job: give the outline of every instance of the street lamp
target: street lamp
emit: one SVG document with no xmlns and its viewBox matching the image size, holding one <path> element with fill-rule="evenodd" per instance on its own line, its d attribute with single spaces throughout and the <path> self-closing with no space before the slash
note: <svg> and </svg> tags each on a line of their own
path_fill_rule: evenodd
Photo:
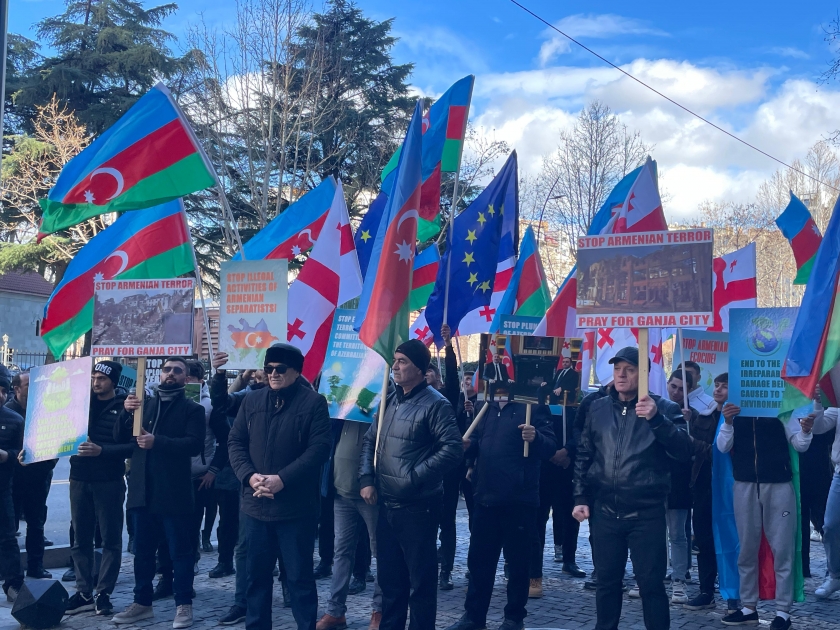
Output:
<svg viewBox="0 0 840 630">
<path fill-rule="evenodd" d="M 538 221 L 537 242 L 539 242 L 541 232 L 542 222 L 545 210 L 546 210 L 548 201 L 553 200 L 561 199 L 566 197 L 565 193 L 556 196 L 552 196 L 554 189 L 559 182 L 561 175 L 558 175 L 554 181 L 547 195 L 540 213 Z"/>
</svg>

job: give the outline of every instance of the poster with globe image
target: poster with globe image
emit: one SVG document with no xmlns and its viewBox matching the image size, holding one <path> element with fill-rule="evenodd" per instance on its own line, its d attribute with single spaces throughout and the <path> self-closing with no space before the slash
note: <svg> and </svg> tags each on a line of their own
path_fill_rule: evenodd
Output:
<svg viewBox="0 0 840 630">
<path fill-rule="evenodd" d="M 781 372 L 789 347 L 798 308 L 751 308 L 747 309 L 731 309 L 730 314 L 729 374 L 729 401 L 740 407 L 744 416 L 763 417 L 777 417 L 783 396 L 785 384 L 781 377 Z M 810 408 L 803 408 L 794 412 L 795 417 L 806 416 Z"/>
<path fill-rule="evenodd" d="M 85 357 L 33 368 L 31 372 L 23 445 L 23 460 L 24 464 L 76 455 L 80 444 L 87 439 L 91 386 L 92 357 Z"/>
</svg>

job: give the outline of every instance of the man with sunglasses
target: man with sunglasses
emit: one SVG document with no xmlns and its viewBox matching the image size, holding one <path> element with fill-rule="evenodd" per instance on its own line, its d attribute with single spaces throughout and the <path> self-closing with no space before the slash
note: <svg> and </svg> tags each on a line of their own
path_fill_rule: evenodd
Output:
<svg viewBox="0 0 840 630">
<path fill-rule="evenodd" d="M 174 568 L 174 592 L 176 612 L 173 628 L 186 628 L 192 626 L 192 603 L 194 551 L 190 533 L 194 509 L 191 458 L 203 452 L 205 433 L 205 409 L 186 397 L 187 363 L 183 358 L 167 358 L 161 369 L 160 382 L 153 396 L 148 396 L 143 404 L 143 418 L 140 436 L 132 437 L 134 411 L 140 407 L 140 402 L 134 394 L 127 397 L 124 404 L 125 410 L 115 428 L 115 441 L 119 443 L 136 442 L 131 458 L 131 474 L 129 478 L 127 509 L 133 509 L 135 518 L 134 601 L 125 611 L 114 616 L 113 623 L 132 624 L 152 617 L 153 583 L 156 566 L 155 556 L 159 541 L 163 538 L 167 541 Z"/>
<path fill-rule="evenodd" d="M 243 400 L 228 439 L 230 464 L 244 488 L 241 500 L 248 544 L 247 559 L 246 630 L 267 630 L 271 629 L 272 573 L 278 555 L 282 556 L 291 598 L 292 612 L 299 630 L 315 630 L 318 602 L 316 585 L 313 573 L 314 530 L 319 511 L 319 483 L 321 467 L 328 460 L 332 444 L 331 423 L 325 398 L 312 390 L 300 375 L 305 360 L 300 350 L 289 344 L 278 343 L 267 349 L 264 361 L 269 387 L 249 393 Z"/>
</svg>

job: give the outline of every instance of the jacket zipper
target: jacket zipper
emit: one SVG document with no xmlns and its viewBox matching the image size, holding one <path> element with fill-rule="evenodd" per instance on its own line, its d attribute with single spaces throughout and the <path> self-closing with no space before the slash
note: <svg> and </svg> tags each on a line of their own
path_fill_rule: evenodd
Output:
<svg viewBox="0 0 840 630">
<path fill-rule="evenodd" d="M 616 483 L 617 477 L 617 466 L 619 459 L 620 449 L 622 441 L 624 426 L 624 422 L 620 422 L 618 440 L 616 447 L 616 451 L 614 459 L 613 484 L 613 493 L 616 518 L 619 519 L 619 513 L 617 501 L 617 487 Z M 625 404 L 622 408 L 622 416 L 626 418 L 627 412 L 627 407 Z"/>
</svg>

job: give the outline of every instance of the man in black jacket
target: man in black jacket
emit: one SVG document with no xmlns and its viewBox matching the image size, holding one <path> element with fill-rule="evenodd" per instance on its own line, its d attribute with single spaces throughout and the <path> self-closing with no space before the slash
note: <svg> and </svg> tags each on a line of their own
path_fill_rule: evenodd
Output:
<svg viewBox="0 0 840 630">
<path fill-rule="evenodd" d="M 20 520 L 26 520 L 26 531 L 25 546 L 27 554 L 27 576 L 35 578 L 52 578 L 51 574 L 43 568 L 43 562 L 45 545 L 44 528 L 47 516 L 47 501 L 51 486 L 53 472 L 58 460 L 53 459 L 16 467 L 14 472 L 13 495 L 17 531 Z M 23 372 L 14 376 L 11 383 L 15 396 L 5 405 L 25 420 L 30 376 L 28 372 Z"/>
<path fill-rule="evenodd" d="M 443 477 L 463 459 L 461 439 L 451 405 L 440 393 L 427 386 L 424 375 L 430 361 L 430 351 L 418 340 L 411 340 L 399 345 L 394 354 L 393 377 L 397 387 L 387 398 L 381 432 L 377 431 L 378 418 L 366 433 L 360 466 L 361 494 L 367 503 L 380 505 L 377 527 L 377 575 L 383 595 L 381 630 L 404 630 L 409 606 L 411 610 L 410 630 L 433 630 L 435 626 L 437 594 L 436 536 L 443 490 Z"/>
<path fill-rule="evenodd" d="M 580 373 L 574 368 L 570 357 L 563 357 L 562 362 L 562 368 L 555 374 L 552 392 L 552 404 L 562 404 L 565 396 L 567 404 L 573 404 L 576 400 L 581 377 Z"/>
<path fill-rule="evenodd" d="M 314 530 L 319 511 L 319 483 L 321 468 L 329 457 L 331 446 L 331 424 L 326 400 L 304 384 L 300 376 L 305 361 L 301 351 L 289 344 L 277 343 L 265 352 L 265 371 L 269 379 L 269 387 L 248 394 L 243 400 L 228 439 L 229 458 L 235 473 L 243 487 L 241 502 L 247 533 L 247 556 L 246 629 L 251 630 L 271 629 L 272 571 L 278 555 L 282 556 L 291 597 L 292 611 L 299 630 L 315 630 L 317 615 L 317 591 L 313 574 Z"/>
<path fill-rule="evenodd" d="M 176 613 L 173 629 L 192 626 L 192 603 L 194 551 L 190 535 L 194 503 L 191 475 L 191 458 L 201 453 L 205 434 L 205 411 L 202 406 L 186 398 L 184 391 L 187 375 L 187 362 L 180 358 L 167 358 L 161 368 L 160 383 L 154 395 L 144 399 L 140 435 L 132 437 L 134 411 L 140 408 L 140 402 L 133 394 L 126 397 L 124 411 L 115 427 L 115 442 L 132 444 L 131 471 L 129 478 L 127 508 L 133 510 L 135 520 L 134 601 L 125 611 L 114 616 L 113 623 L 128 624 L 152 617 L 153 580 L 156 566 L 155 555 L 160 540 L 166 537 L 174 567 L 174 590 Z"/>
<path fill-rule="evenodd" d="M 468 560 L 470 578 L 463 617 L 447 630 L 481 630 L 485 628 L 499 558 L 503 547 L 508 567 L 507 600 L 501 630 L 523 630 L 529 591 L 529 557 L 540 500 L 540 464 L 553 456 L 557 449 L 550 417 L 545 406 L 534 406 L 531 424 L 526 424 L 527 405 L 521 403 L 489 402 L 490 406 L 482 422 L 467 442 L 466 456 L 477 461 L 472 477 L 475 490 L 475 518 L 471 533 Z M 523 441 L 530 444 L 528 458 L 523 456 Z"/>
<path fill-rule="evenodd" d="M 0 578 L 4 580 L 3 589 L 7 596 L 8 601 L 12 602 L 16 599 L 24 579 L 21 569 L 20 550 L 15 535 L 16 530 L 15 515 L 12 494 L 12 483 L 13 471 L 23 444 L 24 419 L 5 405 L 11 386 L 9 380 L 0 375 Z"/>
<path fill-rule="evenodd" d="M 669 603 L 663 581 L 667 570 L 666 545 L 666 499 L 670 489 L 670 458 L 687 462 L 692 454 L 691 437 L 675 424 L 683 421 L 680 407 L 669 401 L 645 392 L 639 399 L 638 382 L 639 350 L 626 346 L 609 361 L 613 366 L 613 385 L 610 395 L 591 403 L 578 447 L 575 466 L 575 518 L 579 521 L 590 519 L 594 567 L 598 573 L 596 598 L 597 630 L 614 630 L 618 627 L 622 605 L 622 582 L 629 548 L 642 600 L 645 625 L 648 630 L 664 630 L 670 627 Z"/>
<path fill-rule="evenodd" d="M 91 376 L 91 396 L 87 440 L 78 447 L 79 454 L 70 458 L 70 504 L 74 541 L 71 552 L 76 572 L 76 594 L 69 599 L 67 614 L 74 614 L 95 608 L 98 615 L 112 614 L 113 610 L 110 600 L 121 567 L 123 517 L 125 460 L 132 455 L 132 444 L 115 443 L 114 430 L 123 408 L 126 396 L 115 392 L 122 370 L 120 363 L 105 360 L 95 364 Z M 94 539 L 97 523 L 102 537 L 102 557 L 97 583 L 93 584 L 94 554 Z"/>
</svg>

